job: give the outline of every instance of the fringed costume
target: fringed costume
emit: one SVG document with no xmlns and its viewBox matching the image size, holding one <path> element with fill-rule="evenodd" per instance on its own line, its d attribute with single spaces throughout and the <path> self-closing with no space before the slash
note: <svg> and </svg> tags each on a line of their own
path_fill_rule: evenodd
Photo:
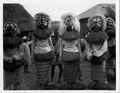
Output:
<svg viewBox="0 0 120 93">
<path fill-rule="evenodd" d="M 105 31 L 106 27 L 106 21 L 104 16 L 100 14 L 96 14 L 89 18 L 88 23 L 89 30 L 89 34 L 88 35 L 87 34 L 85 38 L 88 44 L 87 53 L 87 58 L 91 63 L 91 78 L 93 81 L 93 83 L 88 84 L 88 88 L 91 89 L 107 89 L 107 80 L 105 71 L 105 67 L 108 51 L 108 44 L 107 39 L 108 41 L 108 36 Z"/>
<path fill-rule="evenodd" d="M 4 27 L 3 45 L 4 49 L 4 59 L 3 57 L 4 61 L 3 65 L 4 71 L 4 89 L 7 90 L 17 89 L 21 89 L 21 86 L 22 80 L 21 80 L 23 76 L 23 68 L 25 61 L 23 58 L 21 47 L 22 42 L 23 42 L 21 38 L 16 35 L 18 34 L 16 24 L 12 23 L 6 23 Z"/>
<path fill-rule="evenodd" d="M 67 15 L 63 15 L 62 18 L 62 22 L 61 22 L 59 30 L 60 36 L 61 37 L 59 41 L 60 43 L 60 49 L 59 53 L 60 57 L 59 56 L 60 60 L 61 61 L 62 61 L 64 66 L 63 71 L 63 76 L 64 82 L 70 87 L 68 88 L 73 88 L 73 86 L 75 83 L 77 77 L 77 73 L 78 69 L 80 66 L 78 66 L 79 64 L 80 59 L 80 55 L 81 51 L 79 42 L 80 36 L 80 25 L 78 20 L 77 17 L 72 14 L 65 14 Z M 82 84 L 81 86 L 80 84 L 79 89 L 83 88 Z"/>
<path fill-rule="evenodd" d="M 50 79 L 50 64 L 52 61 L 54 56 L 53 53 L 54 55 L 53 47 L 51 39 L 51 36 L 52 32 L 50 28 L 51 28 L 51 22 L 50 18 L 47 14 L 41 13 L 39 13 L 35 15 L 36 28 L 33 34 L 34 34 L 33 38 L 34 36 L 33 46 L 32 53 L 34 61 L 34 63 L 36 67 L 36 80 L 37 84 L 41 86 L 42 84 L 42 86 L 47 85 Z"/>
<path fill-rule="evenodd" d="M 107 60 L 106 67 L 107 72 L 110 70 L 108 69 L 112 69 L 114 72 L 114 76 L 113 76 L 115 80 L 116 76 L 115 68 L 116 66 L 116 47 L 115 34 L 116 33 L 115 30 L 115 23 L 113 19 L 109 17 L 107 19 L 106 17 L 107 24 L 106 33 L 107 33 L 109 37 L 108 42 L 108 47 L 109 55 L 109 59 Z"/>
</svg>

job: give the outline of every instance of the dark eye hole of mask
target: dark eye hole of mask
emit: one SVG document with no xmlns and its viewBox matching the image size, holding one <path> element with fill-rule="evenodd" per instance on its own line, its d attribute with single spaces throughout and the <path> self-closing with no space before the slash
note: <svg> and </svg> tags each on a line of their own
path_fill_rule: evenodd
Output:
<svg viewBox="0 0 120 93">
<path fill-rule="evenodd" d="M 48 21 L 42 20 L 39 21 L 38 20 L 36 24 L 38 29 L 47 29 L 49 24 Z"/>
<path fill-rule="evenodd" d="M 16 30 L 17 28 L 16 24 L 9 23 L 5 25 L 5 29 L 12 29 Z"/>
<path fill-rule="evenodd" d="M 48 25 L 49 24 L 48 21 L 44 20 L 39 20 L 35 22 L 39 25 L 41 24 L 42 25 Z"/>
<path fill-rule="evenodd" d="M 73 26 L 67 26 L 67 29 L 65 30 L 69 31 L 73 31 Z"/>
</svg>

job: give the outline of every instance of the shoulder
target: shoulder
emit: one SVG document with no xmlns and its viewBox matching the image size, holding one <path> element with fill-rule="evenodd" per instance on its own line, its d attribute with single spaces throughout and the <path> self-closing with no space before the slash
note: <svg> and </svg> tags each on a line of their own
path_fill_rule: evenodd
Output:
<svg viewBox="0 0 120 93">
<path fill-rule="evenodd" d="M 33 42 L 33 40 L 26 42 L 27 45 L 31 45 Z"/>
</svg>

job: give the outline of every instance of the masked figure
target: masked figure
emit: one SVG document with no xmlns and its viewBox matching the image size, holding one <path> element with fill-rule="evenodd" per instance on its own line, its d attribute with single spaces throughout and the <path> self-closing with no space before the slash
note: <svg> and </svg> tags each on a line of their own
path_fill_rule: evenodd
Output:
<svg viewBox="0 0 120 93">
<path fill-rule="evenodd" d="M 23 74 L 22 71 L 23 73 L 23 68 L 25 61 L 23 57 L 22 46 L 22 42 L 23 42 L 21 38 L 19 37 L 18 36 L 19 33 L 17 25 L 14 23 L 9 22 L 5 24 L 4 27 L 4 34 L 3 38 L 4 40 L 3 42 L 4 52 L 3 56 L 4 55 L 3 59 L 4 59 L 3 67 L 4 69 L 4 89 L 21 89 L 21 86 Z"/>
<path fill-rule="evenodd" d="M 74 86 L 76 78 L 77 78 L 77 72 L 79 67 L 80 67 L 79 65 L 81 53 L 80 45 L 79 41 L 80 43 L 79 39 L 80 41 L 80 24 L 77 18 L 77 17 L 72 14 L 66 14 L 62 16 L 62 19 L 59 30 L 60 36 L 61 37 L 59 41 L 58 42 L 60 43 L 59 52 L 59 60 L 63 62 L 64 67 L 63 68 L 63 78 L 66 85 L 64 86 L 68 88 L 66 89 L 71 88 L 73 88 L 71 89 L 75 88 Z M 83 84 L 82 84 L 78 86 L 80 88 L 78 89 L 82 89 L 84 88 Z"/>
<path fill-rule="evenodd" d="M 108 73 L 109 69 L 112 69 L 114 72 L 114 76 L 113 76 L 115 80 L 116 76 L 115 70 L 116 62 L 116 57 L 115 59 L 116 55 L 116 47 L 115 34 L 116 33 L 115 30 L 115 23 L 113 19 L 109 17 L 106 18 L 107 24 L 106 33 L 107 33 L 109 37 L 108 42 L 108 47 L 109 55 L 109 59 L 107 60 L 106 67 Z"/>
<path fill-rule="evenodd" d="M 88 23 L 89 33 L 85 38 L 88 44 L 87 53 L 87 58 L 91 63 L 91 78 L 93 81 L 93 83 L 88 84 L 88 88 L 91 89 L 108 89 L 107 79 L 106 77 L 105 68 L 106 60 L 108 56 L 107 57 L 108 53 L 108 44 L 107 39 L 108 41 L 108 36 L 105 31 L 106 27 L 106 21 L 104 16 L 100 14 L 96 14 L 89 18 Z"/>
<path fill-rule="evenodd" d="M 51 39 L 51 33 L 52 35 L 51 26 L 51 20 L 49 16 L 47 14 L 43 13 L 39 13 L 35 15 L 35 24 L 36 28 L 34 32 L 33 33 L 33 37 L 32 52 L 32 58 L 34 61 L 34 63 L 36 67 L 36 78 L 37 84 L 44 86 L 48 84 L 50 78 L 49 75 L 50 67 L 50 63 L 52 62 L 54 55 L 53 56 L 54 52 L 53 54 L 54 51 Z"/>
</svg>

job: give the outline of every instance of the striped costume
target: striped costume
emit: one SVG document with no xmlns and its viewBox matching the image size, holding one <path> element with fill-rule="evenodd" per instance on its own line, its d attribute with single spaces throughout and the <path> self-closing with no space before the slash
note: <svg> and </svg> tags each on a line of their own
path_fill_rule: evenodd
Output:
<svg viewBox="0 0 120 93">
<path fill-rule="evenodd" d="M 36 67 L 36 80 L 37 84 L 42 85 L 42 86 L 47 85 L 50 79 L 50 64 L 52 61 L 54 56 L 53 55 L 53 47 L 51 39 L 52 30 L 51 32 L 50 27 L 50 19 L 48 15 L 43 13 L 39 13 L 35 15 L 36 28 L 33 34 L 34 34 L 33 38 L 34 36 L 32 47 L 32 56 L 34 60 L 34 63 Z"/>
<path fill-rule="evenodd" d="M 7 23 L 5 26 L 5 30 L 3 40 L 4 38 L 4 42 L 3 44 L 4 48 L 4 52 L 3 56 L 4 55 L 3 59 L 5 60 L 3 60 L 4 64 L 3 62 L 4 74 L 4 89 L 7 90 L 13 90 L 22 89 L 23 77 L 23 73 L 24 75 L 23 70 L 24 70 L 23 68 L 25 61 L 23 57 L 22 46 L 22 39 L 16 35 L 18 34 L 16 29 L 17 28 L 13 26 L 16 24 L 11 23 Z"/>
<path fill-rule="evenodd" d="M 60 26 L 59 31 L 61 37 L 59 41 L 60 45 L 59 56 L 60 54 L 60 61 L 64 62 L 63 63 L 63 76 L 64 82 L 70 86 L 70 88 L 72 88 L 72 84 L 74 84 L 76 80 L 77 76 L 77 72 L 79 67 L 80 55 L 81 52 L 79 40 L 80 34 L 80 25 L 78 20 L 77 17 L 73 16 L 75 15 L 70 14 L 66 14 L 62 16 L 62 21 Z"/>
<path fill-rule="evenodd" d="M 88 88 L 93 89 L 106 89 L 107 81 L 105 69 L 105 66 L 107 57 L 108 47 L 108 43 L 107 41 L 108 37 L 104 30 L 106 29 L 106 21 L 104 16 L 100 14 L 96 14 L 89 18 L 88 23 L 89 30 L 89 34 L 88 35 L 87 34 L 85 38 L 88 44 L 87 47 L 87 58 L 91 63 L 91 78 L 95 84 L 93 84 L 93 87 L 91 83 L 89 85 L 88 83 Z M 101 84 L 103 84 L 102 86 L 98 86 Z M 105 85 L 106 87 L 103 86 Z"/>
<path fill-rule="evenodd" d="M 109 37 L 108 42 L 108 48 L 109 54 L 109 58 L 106 63 L 106 70 L 108 74 L 110 68 L 111 69 L 115 72 L 114 73 L 113 78 L 116 79 L 116 43 L 115 39 L 116 41 L 115 36 L 115 32 L 116 34 L 115 29 L 116 31 L 115 27 L 115 23 L 113 19 L 109 17 L 106 18 L 107 23 L 107 27 L 106 30 L 105 30 Z"/>
</svg>

